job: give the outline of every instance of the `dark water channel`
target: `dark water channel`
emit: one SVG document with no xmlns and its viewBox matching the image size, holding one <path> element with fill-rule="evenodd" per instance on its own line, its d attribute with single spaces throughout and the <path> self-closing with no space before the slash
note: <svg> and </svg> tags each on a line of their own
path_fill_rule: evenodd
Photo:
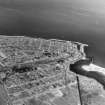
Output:
<svg viewBox="0 0 105 105">
<path fill-rule="evenodd" d="M 105 75 L 97 71 L 87 71 L 81 67 L 84 65 L 88 65 L 92 62 L 88 59 L 86 60 L 82 60 L 78 61 L 74 64 L 71 64 L 70 66 L 70 70 L 77 74 L 79 74 L 90 78 L 94 79 L 102 85 L 105 90 Z"/>
</svg>

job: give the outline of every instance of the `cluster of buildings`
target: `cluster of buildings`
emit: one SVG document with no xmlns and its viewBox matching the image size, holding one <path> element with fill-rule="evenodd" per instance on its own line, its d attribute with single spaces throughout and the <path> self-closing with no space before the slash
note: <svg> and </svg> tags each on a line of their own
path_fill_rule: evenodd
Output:
<svg viewBox="0 0 105 105">
<path fill-rule="evenodd" d="M 26 105 L 28 99 L 35 97 L 39 97 L 43 94 L 46 94 L 51 91 L 54 90 L 58 89 L 63 88 L 67 85 L 76 81 L 75 76 L 69 69 L 69 65 L 81 59 L 85 58 L 84 48 L 85 44 L 80 43 L 76 42 L 62 40 L 52 39 L 32 38 L 21 36 L 22 37 L 16 36 L 18 37 L 8 36 L 1 36 L 0 41 L 0 62 L 1 66 L 0 75 L 1 81 L 3 81 L 4 86 L 9 98 L 9 102 L 14 105 Z"/>
</svg>

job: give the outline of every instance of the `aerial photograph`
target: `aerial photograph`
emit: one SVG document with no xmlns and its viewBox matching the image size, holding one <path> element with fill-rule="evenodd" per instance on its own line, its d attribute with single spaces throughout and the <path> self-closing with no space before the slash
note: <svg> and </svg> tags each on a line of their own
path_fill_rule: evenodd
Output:
<svg viewBox="0 0 105 105">
<path fill-rule="evenodd" d="M 105 0 L 0 0 L 0 105 L 105 105 L 105 47 L 104 49 L 105 41 Z"/>
</svg>

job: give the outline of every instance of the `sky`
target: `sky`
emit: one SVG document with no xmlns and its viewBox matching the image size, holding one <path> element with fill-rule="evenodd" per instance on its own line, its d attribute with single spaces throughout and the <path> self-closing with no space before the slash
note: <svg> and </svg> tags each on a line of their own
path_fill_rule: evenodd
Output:
<svg viewBox="0 0 105 105">
<path fill-rule="evenodd" d="M 105 47 L 104 49 L 105 41 L 105 1 L 103 0 L 90 0 L 92 1 L 86 0 L 0 0 L 0 34 L 3 35 L 24 35 L 34 37 L 53 38 L 68 40 L 73 41 L 77 41 L 83 43 L 85 43 L 89 45 L 86 51 L 87 55 L 89 56 L 93 56 L 94 58 L 94 63 L 103 67 L 105 67 Z"/>
</svg>

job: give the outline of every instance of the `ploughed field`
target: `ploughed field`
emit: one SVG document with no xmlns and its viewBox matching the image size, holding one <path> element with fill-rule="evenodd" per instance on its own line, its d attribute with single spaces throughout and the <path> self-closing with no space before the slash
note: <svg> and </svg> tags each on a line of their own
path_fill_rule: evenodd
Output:
<svg viewBox="0 0 105 105">
<path fill-rule="evenodd" d="M 7 94 L 8 100 L 8 104 L 11 105 L 35 105 L 33 104 L 36 98 L 39 100 L 36 105 L 41 105 L 41 104 L 45 105 L 49 104 L 50 105 L 54 102 L 51 101 L 57 97 L 58 97 L 63 94 L 59 92 L 67 86 L 71 84 L 76 84 L 76 76 L 70 71 L 69 70 L 69 64 L 77 61 L 85 57 L 85 53 L 83 51 L 84 44 L 75 42 L 62 40 L 52 39 L 32 38 L 21 36 L 14 37 L 12 36 L 0 36 L 0 77 L 1 83 L 2 83 Z M 56 95 L 58 94 L 53 92 L 54 91 L 55 91 L 58 90 L 59 95 Z M 42 98 L 40 97 L 44 97 L 43 103 L 41 102 Z M 50 94 L 51 91 L 53 95 L 47 95 L 48 94 Z M 45 98 L 46 95 L 49 96 Z"/>
</svg>

